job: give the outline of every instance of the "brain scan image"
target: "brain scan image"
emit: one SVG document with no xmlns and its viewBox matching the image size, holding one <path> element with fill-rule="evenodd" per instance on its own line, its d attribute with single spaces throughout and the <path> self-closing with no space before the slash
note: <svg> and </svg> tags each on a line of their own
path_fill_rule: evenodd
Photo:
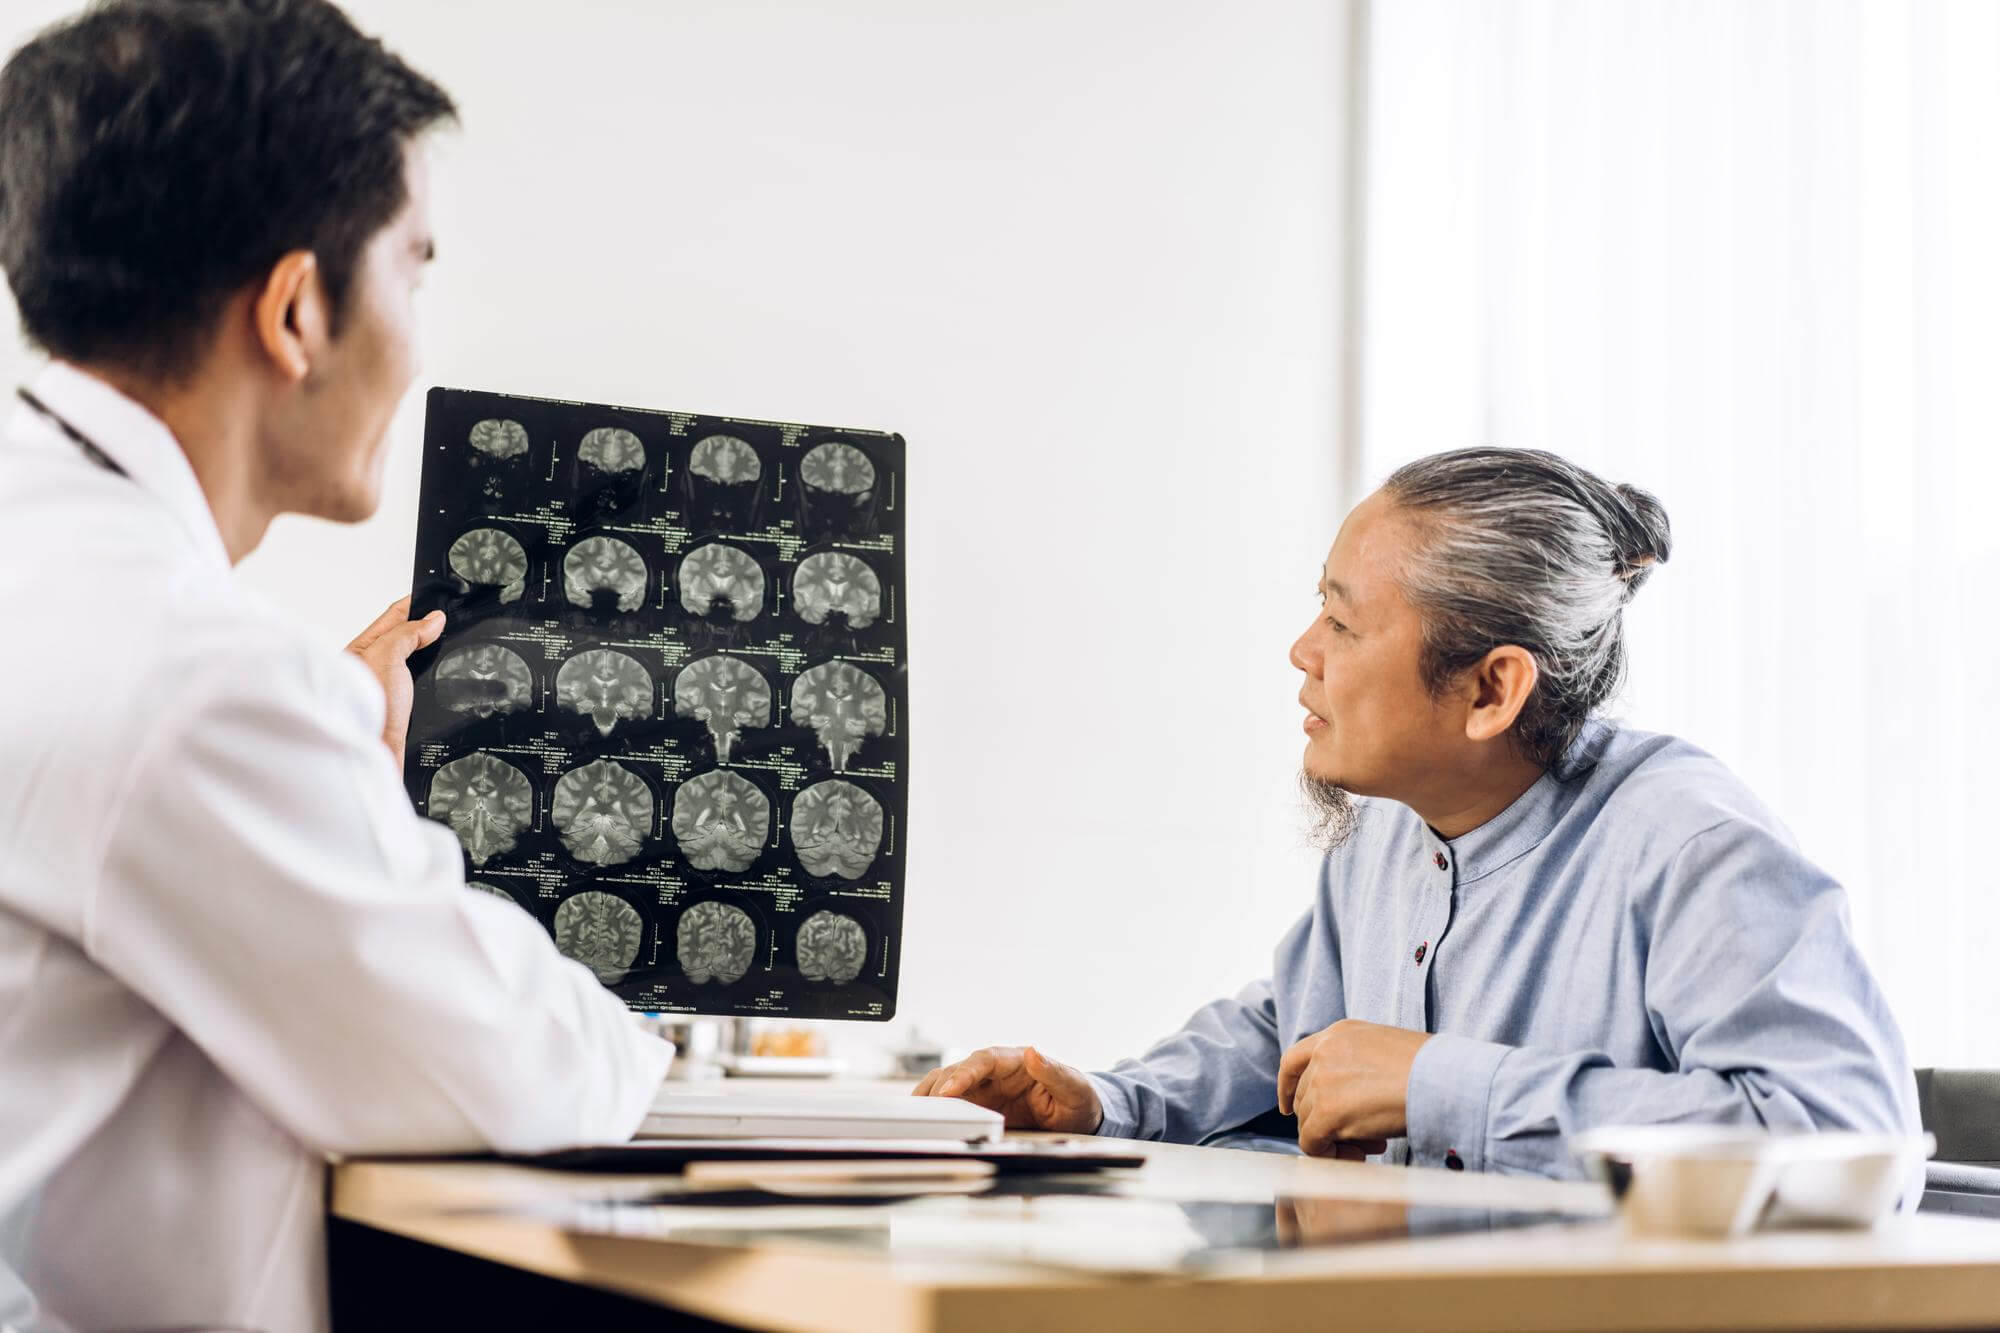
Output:
<svg viewBox="0 0 2000 1333">
<path fill-rule="evenodd" d="M 470 879 L 467 883 L 468 889 L 497 898 L 517 906 L 519 905 L 510 893 L 490 883 Z"/>
<path fill-rule="evenodd" d="M 654 800 L 650 788 L 635 772 L 611 760 L 598 760 L 569 771 L 555 785 L 551 814 L 566 849 L 580 862 L 607 867 L 623 864 L 638 855 L 654 817 Z"/>
<path fill-rule="evenodd" d="M 533 818 L 534 794 L 526 776 L 511 765 L 482 750 L 443 765 L 431 779 L 428 801 L 429 817 L 451 826 L 475 865 L 482 865 L 495 856 L 510 852 Z"/>
<path fill-rule="evenodd" d="M 577 457 L 604 474 L 611 474 L 643 471 L 645 464 L 644 446 L 636 435 L 624 429 L 604 427 L 590 430 L 581 440 Z"/>
<path fill-rule="evenodd" d="M 628 612 L 638 609 L 645 599 L 648 572 L 644 559 L 634 547 L 615 537 L 595 536 L 576 543 L 565 556 L 563 564 L 565 595 L 572 604 L 587 610 L 593 609 L 597 591 L 615 593 L 617 611 Z"/>
<path fill-rule="evenodd" d="M 730 771 L 713 771 L 696 776 L 681 785 L 674 797 L 671 827 L 684 856 L 696 869 L 740 872 L 749 868 L 761 851 L 770 826 L 771 807 L 768 798 L 753 783 Z"/>
<path fill-rule="evenodd" d="M 453 712 L 484 718 L 513 712 L 532 706 L 533 676 L 524 658 L 504 646 L 489 643 L 456 649 L 442 656 L 435 677 L 439 700 Z"/>
<path fill-rule="evenodd" d="M 793 607 L 808 624 L 823 625 L 836 613 L 843 615 L 849 627 L 860 630 L 874 623 L 882 611 L 882 586 L 875 572 L 859 558 L 844 552 L 823 552 L 808 556 L 797 565 L 793 582 Z"/>
<path fill-rule="evenodd" d="M 632 906 L 613 894 L 589 890 L 569 897 L 556 909 L 552 929 L 560 953 L 589 967 L 606 984 L 618 982 L 637 959 L 644 933 L 643 919 Z"/>
<path fill-rule="evenodd" d="M 689 468 L 694 475 L 718 484 L 733 485 L 757 482 L 762 476 L 761 462 L 754 448 L 741 438 L 724 434 L 706 436 L 696 443 L 691 451 Z"/>
<path fill-rule="evenodd" d="M 681 914 L 676 933 L 676 955 L 683 970 L 692 982 L 728 984 L 738 981 L 748 972 L 756 950 L 756 929 L 749 915 L 739 907 L 710 900 L 694 904 Z"/>
<path fill-rule="evenodd" d="M 796 955 L 800 971 L 809 980 L 845 983 L 856 979 L 866 963 L 868 946 L 865 930 L 858 921 L 841 913 L 823 910 L 809 915 L 797 930 Z"/>
<path fill-rule="evenodd" d="M 652 717 L 653 711 L 653 680 L 644 666 L 630 655 L 609 649 L 593 649 L 578 653 L 560 666 L 555 681 L 558 706 L 591 719 L 600 735 L 608 737 L 618 722 Z"/>
<path fill-rule="evenodd" d="M 744 729 L 767 727 L 771 721 L 772 695 L 770 685 L 757 669 L 736 656 L 720 655 L 695 661 L 680 672 L 675 683 L 675 715 L 705 723 L 716 746 L 718 761 L 727 764 L 733 747 Z"/>
<path fill-rule="evenodd" d="M 705 617 L 719 607 L 726 606 L 732 618 L 739 623 L 754 620 L 762 610 L 766 584 L 764 572 L 752 556 L 737 548 L 720 543 L 708 543 L 693 550 L 681 561 L 678 577 L 680 603 L 688 613 Z"/>
<path fill-rule="evenodd" d="M 873 489 L 876 478 L 874 466 L 864 453 L 851 445 L 838 441 L 828 441 L 817 446 L 806 453 L 800 464 L 800 479 L 807 487 L 832 494 L 854 496 L 865 495 Z"/>
<path fill-rule="evenodd" d="M 874 797 L 856 785 L 836 779 L 817 783 L 801 791 L 793 806 L 789 833 L 801 863 L 810 874 L 857 880 L 866 872 L 880 850 L 884 831 L 884 811 Z"/>
<path fill-rule="evenodd" d="M 518 457 L 529 450 L 529 437 L 524 427 L 518 422 L 508 419 L 486 419 L 478 422 L 470 430 L 468 441 L 473 450 L 489 459 L 502 460 Z"/>
<path fill-rule="evenodd" d="M 794 681 L 791 714 L 793 723 L 810 727 L 827 752 L 833 770 L 842 773 L 867 738 L 884 734 L 887 706 L 884 689 L 871 675 L 850 663 L 836 659 L 802 672 Z"/>
<path fill-rule="evenodd" d="M 448 567 L 457 578 L 460 594 L 469 593 L 474 586 L 496 586 L 500 588 L 499 600 L 504 603 L 516 601 L 523 595 L 529 561 L 521 543 L 506 532 L 492 528 L 476 528 L 460 536 L 450 547 L 447 556 Z"/>
</svg>

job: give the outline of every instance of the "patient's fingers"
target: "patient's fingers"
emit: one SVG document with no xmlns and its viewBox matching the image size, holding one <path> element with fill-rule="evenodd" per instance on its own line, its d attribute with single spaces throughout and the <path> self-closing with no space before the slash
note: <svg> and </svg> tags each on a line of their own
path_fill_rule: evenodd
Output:
<svg viewBox="0 0 2000 1333">
<path fill-rule="evenodd" d="M 975 1052 L 949 1070 L 939 1082 L 935 1090 L 938 1095 L 949 1096 L 960 1095 L 992 1074 L 995 1064 L 993 1056 L 985 1050 Z"/>
<path fill-rule="evenodd" d="M 1316 1033 L 1302 1039 L 1289 1048 L 1282 1056 L 1277 1079 L 1278 1109 L 1282 1115 L 1295 1115 L 1293 1103 L 1294 1094 L 1299 1081 L 1310 1062 L 1315 1049 L 1324 1033 Z"/>
</svg>

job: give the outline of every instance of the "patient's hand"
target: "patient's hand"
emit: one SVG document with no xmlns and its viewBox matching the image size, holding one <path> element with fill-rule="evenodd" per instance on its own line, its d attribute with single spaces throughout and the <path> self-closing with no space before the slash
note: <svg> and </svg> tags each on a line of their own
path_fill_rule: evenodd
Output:
<svg viewBox="0 0 2000 1333">
<path fill-rule="evenodd" d="M 370 669 L 382 687 L 386 701 L 384 740 L 400 770 L 403 764 L 406 738 L 413 699 L 413 683 L 406 660 L 416 651 L 436 641 L 446 622 L 442 611 L 434 611 L 421 620 L 409 621 L 410 597 L 396 601 L 348 646 Z"/>
<path fill-rule="evenodd" d="M 1280 1112 L 1297 1116 L 1301 1151 L 1315 1155 L 1339 1154 L 1339 1144 L 1366 1141 L 1377 1153 L 1387 1146 L 1380 1141 L 1407 1133 L 1407 1088 L 1416 1053 L 1431 1034 L 1349 1019 L 1300 1040 L 1282 1056 L 1277 1087 Z"/>
<path fill-rule="evenodd" d="M 959 1097 L 1003 1114 L 1008 1128 L 1094 1133 L 1102 1121 L 1102 1108 L 1093 1086 L 1081 1072 L 1047 1058 L 1034 1048 L 989 1047 L 973 1053 L 964 1060 L 929 1072 L 914 1090 L 917 1096 Z"/>
</svg>

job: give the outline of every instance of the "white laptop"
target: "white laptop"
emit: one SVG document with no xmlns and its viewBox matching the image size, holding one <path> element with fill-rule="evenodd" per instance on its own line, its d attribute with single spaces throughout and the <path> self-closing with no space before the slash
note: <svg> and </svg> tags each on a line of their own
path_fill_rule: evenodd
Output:
<svg viewBox="0 0 2000 1333">
<path fill-rule="evenodd" d="M 662 1085 L 635 1139 L 848 1139 L 943 1140 L 982 1143 L 1000 1139 L 1004 1123 L 1001 1114 L 955 1098 L 918 1097 L 891 1093 L 832 1093 L 813 1090 L 727 1093 L 708 1092 L 670 1081 Z"/>
</svg>

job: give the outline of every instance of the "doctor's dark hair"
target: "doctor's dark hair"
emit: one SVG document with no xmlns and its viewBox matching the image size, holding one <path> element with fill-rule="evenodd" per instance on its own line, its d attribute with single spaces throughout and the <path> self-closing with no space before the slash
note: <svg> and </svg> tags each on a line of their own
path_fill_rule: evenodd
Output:
<svg viewBox="0 0 2000 1333">
<path fill-rule="evenodd" d="M 0 72 L 0 256 L 28 339 L 56 358 L 111 363 L 149 375 L 179 378 L 199 364 L 225 301 L 294 250 L 312 251 L 331 304 L 336 333 L 362 250 L 405 204 L 404 149 L 411 137 L 456 113 L 448 94 L 357 29 L 327 0 L 109 0 L 48 28 L 15 53 Z"/>
<path fill-rule="evenodd" d="M 1543 768 L 1554 767 L 1591 715 L 1617 693 L 1625 668 L 1622 609 L 1672 549 L 1667 513 L 1654 496 L 1633 486 L 1612 484 L 1554 454 L 1533 450 L 1475 448 L 1438 454 L 1409 463 L 1388 477 L 1382 492 L 1415 524 L 1416 542 L 1400 574 L 1403 591 L 1425 622 L 1420 672 L 1432 694 L 1440 694 L 1497 646 L 1517 645 L 1533 655 L 1540 676 L 1514 727 L 1513 738 L 1522 755 Z"/>
</svg>

